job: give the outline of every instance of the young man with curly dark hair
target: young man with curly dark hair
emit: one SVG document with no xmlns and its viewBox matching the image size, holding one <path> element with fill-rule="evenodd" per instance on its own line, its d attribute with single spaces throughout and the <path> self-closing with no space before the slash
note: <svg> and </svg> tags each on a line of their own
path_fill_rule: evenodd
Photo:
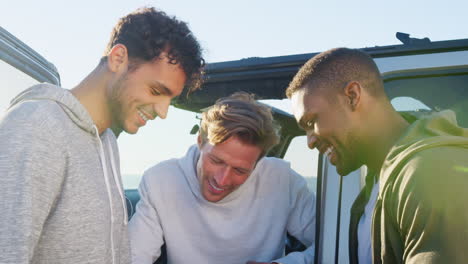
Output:
<svg viewBox="0 0 468 264">
<path fill-rule="evenodd" d="M 203 61 L 199 44 L 185 23 L 152 8 L 142 8 L 120 19 L 113 31 L 104 55 L 97 67 L 82 81 L 70 91 L 47 83 L 33 86 L 16 97 L 0 122 L 0 185 L 2 189 L 0 195 L 2 216 L 0 220 L 0 263 L 130 263 L 130 252 L 127 231 L 127 216 L 125 199 L 122 187 L 116 138 L 112 130 L 119 132 L 136 133 L 140 127 L 157 117 L 165 118 L 171 99 L 182 93 L 184 87 L 193 90 L 199 86 Z"/>
</svg>

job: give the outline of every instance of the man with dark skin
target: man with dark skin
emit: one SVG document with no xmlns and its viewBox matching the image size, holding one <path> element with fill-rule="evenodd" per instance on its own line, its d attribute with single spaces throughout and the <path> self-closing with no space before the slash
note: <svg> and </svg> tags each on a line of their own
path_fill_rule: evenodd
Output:
<svg viewBox="0 0 468 264">
<path fill-rule="evenodd" d="M 468 236 L 468 213 L 467 198 L 468 178 L 465 171 L 457 168 L 468 168 L 468 130 L 458 126 L 453 111 L 443 111 L 409 122 L 396 112 L 385 93 L 382 79 L 375 63 L 368 55 L 358 50 L 337 48 L 322 53 L 309 60 L 297 73 L 286 92 L 292 103 L 293 113 L 300 127 L 306 131 L 309 148 L 316 148 L 328 158 L 340 175 L 346 175 L 366 164 L 369 172 L 366 182 L 371 183 L 367 191 L 369 198 L 367 213 L 362 215 L 357 232 L 357 249 L 350 263 L 464 263 L 468 258 L 466 247 Z M 372 225 L 363 225 L 367 218 Z"/>
</svg>

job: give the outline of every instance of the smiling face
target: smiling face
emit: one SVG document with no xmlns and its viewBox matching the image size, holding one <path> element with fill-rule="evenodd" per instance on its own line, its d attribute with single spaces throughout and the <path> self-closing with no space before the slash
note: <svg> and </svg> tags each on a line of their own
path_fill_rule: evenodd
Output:
<svg viewBox="0 0 468 264">
<path fill-rule="evenodd" d="M 261 153 L 261 149 L 255 145 L 245 144 L 234 135 L 225 141 L 219 144 L 213 145 L 208 142 L 202 144 L 199 136 L 200 157 L 197 163 L 197 176 L 199 180 L 202 195 L 208 202 L 218 202 L 234 191 L 246 181 L 254 169 Z"/>
<path fill-rule="evenodd" d="M 167 57 L 162 55 L 160 59 L 138 65 L 136 69 L 126 72 L 114 83 L 113 83 L 108 91 L 108 105 L 112 115 L 111 119 L 112 127 L 126 132 L 132 134 L 136 133 L 140 127 L 145 125 L 148 120 L 153 120 L 158 116 L 163 119 L 165 118 L 172 98 L 176 97 L 182 92 L 186 79 L 186 75 L 180 65 L 169 63 Z"/>
<path fill-rule="evenodd" d="M 332 164 L 336 166 L 337 172 L 341 175 L 346 175 L 359 168 L 362 164 L 359 160 L 359 153 L 357 148 L 359 141 L 354 135 L 355 133 L 353 115 L 352 111 L 344 105 L 345 101 L 344 95 L 327 93 L 320 89 L 311 90 L 306 88 L 303 88 L 293 93 L 291 97 L 293 113 L 300 127 L 306 131 L 309 149 L 317 148 L 319 152 L 325 155 Z M 326 96 L 335 96 L 336 101 L 332 102 Z"/>
</svg>

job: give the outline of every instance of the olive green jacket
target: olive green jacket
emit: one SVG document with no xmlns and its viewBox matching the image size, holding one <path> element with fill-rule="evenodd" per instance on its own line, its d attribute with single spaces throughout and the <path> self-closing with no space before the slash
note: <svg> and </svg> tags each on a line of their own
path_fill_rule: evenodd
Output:
<svg viewBox="0 0 468 264">
<path fill-rule="evenodd" d="M 379 180 L 380 184 L 379 195 L 374 213 L 372 230 L 373 248 L 373 263 L 468 263 L 468 129 L 462 128 L 457 125 L 455 114 L 451 111 L 443 111 L 422 118 L 412 123 L 388 154 L 381 170 Z"/>
</svg>

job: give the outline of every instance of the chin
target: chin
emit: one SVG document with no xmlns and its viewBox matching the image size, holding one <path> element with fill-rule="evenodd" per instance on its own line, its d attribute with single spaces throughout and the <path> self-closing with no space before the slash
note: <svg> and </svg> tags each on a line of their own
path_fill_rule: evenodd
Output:
<svg viewBox="0 0 468 264">
<path fill-rule="evenodd" d="M 139 128 L 140 127 L 134 126 L 136 127 L 126 127 L 123 129 L 126 133 L 131 134 L 136 134 L 138 132 Z"/>
<path fill-rule="evenodd" d="M 125 130 L 126 133 L 131 134 L 132 134 L 132 135 L 137 133 L 138 131 L 139 130 L 132 131 L 134 130 Z"/>
<path fill-rule="evenodd" d="M 220 201 L 222 198 L 214 198 L 210 196 L 206 195 L 203 195 L 204 199 L 209 202 L 215 203 Z"/>
<path fill-rule="evenodd" d="M 346 176 L 352 172 L 353 171 L 342 171 L 337 169 L 338 174 L 341 176 Z"/>
<path fill-rule="evenodd" d="M 358 169 L 360 167 L 358 166 L 349 166 L 345 167 L 337 166 L 336 169 L 338 174 L 342 176 L 346 176 L 350 174 L 352 172 Z"/>
</svg>

